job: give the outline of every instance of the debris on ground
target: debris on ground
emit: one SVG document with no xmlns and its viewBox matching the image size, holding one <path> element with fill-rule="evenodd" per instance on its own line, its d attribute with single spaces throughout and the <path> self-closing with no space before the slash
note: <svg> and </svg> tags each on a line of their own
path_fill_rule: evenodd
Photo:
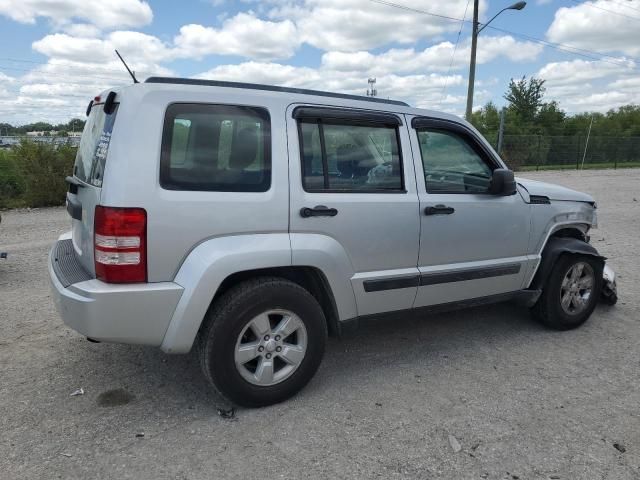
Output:
<svg viewBox="0 0 640 480">
<path fill-rule="evenodd" d="M 626 452 L 626 448 L 623 444 L 617 443 L 615 443 L 614 442 L 613 447 L 621 453 L 625 453 Z"/>
<path fill-rule="evenodd" d="M 233 420 L 236 419 L 235 413 L 235 409 L 233 408 L 229 408 L 231 409 L 218 409 L 217 411 L 219 416 L 225 419 Z"/>
<path fill-rule="evenodd" d="M 449 435 L 448 438 L 450 444 L 454 452 L 457 453 L 461 451 L 462 447 L 458 440 L 453 435 Z"/>
<path fill-rule="evenodd" d="M 142 438 L 146 435 L 145 434 L 144 432 L 139 432 L 135 434 L 135 437 L 138 438 Z"/>
<path fill-rule="evenodd" d="M 83 388 L 79 388 L 70 394 L 70 396 L 77 396 L 84 395 L 85 392 L 84 392 Z"/>
<path fill-rule="evenodd" d="M 73 456 L 70 454 L 61 452 L 60 455 L 68 458 L 70 458 Z"/>
<path fill-rule="evenodd" d="M 378 402 L 375 402 L 375 405 L 379 407 L 382 407 L 382 403 Z"/>
</svg>

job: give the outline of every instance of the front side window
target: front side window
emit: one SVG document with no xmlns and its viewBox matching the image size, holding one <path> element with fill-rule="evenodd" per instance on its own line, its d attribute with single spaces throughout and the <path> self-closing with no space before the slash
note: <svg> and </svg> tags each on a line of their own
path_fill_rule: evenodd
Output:
<svg viewBox="0 0 640 480">
<path fill-rule="evenodd" d="M 388 191 L 403 191 L 402 173 L 397 128 L 377 126 L 330 123 L 317 120 L 315 121 L 303 121 L 299 123 L 301 144 L 303 180 L 304 189 L 308 191 L 365 192 Z"/>
<path fill-rule="evenodd" d="M 271 181 L 270 119 L 267 110 L 260 108 L 239 106 L 196 104 L 172 104 L 167 110 L 165 117 L 162 145 L 160 181 L 162 188 L 176 190 L 263 192 L 269 189 Z"/>
<path fill-rule="evenodd" d="M 417 133 L 421 151 L 427 193 L 487 193 L 489 188 L 492 174 L 492 169 L 465 138 L 455 133 L 444 130 L 432 129 L 421 129 Z"/>
</svg>

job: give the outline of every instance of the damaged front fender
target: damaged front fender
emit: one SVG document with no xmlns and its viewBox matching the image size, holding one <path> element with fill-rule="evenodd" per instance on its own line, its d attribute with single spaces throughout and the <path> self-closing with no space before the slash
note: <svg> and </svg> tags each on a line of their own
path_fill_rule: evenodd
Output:
<svg viewBox="0 0 640 480">
<path fill-rule="evenodd" d="M 593 246 L 579 239 L 567 237 L 558 237 L 549 239 L 543 251 L 540 264 L 529 289 L 541 291 L 544 287 L 558 258 L 563 254 L 574 254 L 589 255 L 601 261 L 603 265 L 603 286 L 601 296 L 603 301 L 610 305 L 614 305 L 617 301 L 617 287 L 615 277 L 615 273 L 611 267 L 605 264 L 606 258 L 600 255 Z"/>
</svg>

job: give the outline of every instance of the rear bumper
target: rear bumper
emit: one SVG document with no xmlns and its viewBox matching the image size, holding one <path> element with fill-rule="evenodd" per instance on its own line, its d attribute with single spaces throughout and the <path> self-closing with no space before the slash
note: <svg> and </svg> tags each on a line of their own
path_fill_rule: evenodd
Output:
<svg viewBox="0 0 640 480">
<path fill-rule="evenodd" d="M 182 287 L 172 282 L 166 282 L 142 284 L 108 284 L 96 279 L 86 279 L 78 269 L 82 269 L 74 252 L 63 260 L 59 258 L 61 251 L 68 251 L 68 243 L 60 246 L 60 242 L 71 242 L 68 234 L 60 237 L 50 252 L 48 266 L 54 302 L 65 324 L 81 334 L 99 341 L 160 346 L 170 321 L 183 291 Z M 70 283 L 70 279 L 81 280 Z"/>
</svg>

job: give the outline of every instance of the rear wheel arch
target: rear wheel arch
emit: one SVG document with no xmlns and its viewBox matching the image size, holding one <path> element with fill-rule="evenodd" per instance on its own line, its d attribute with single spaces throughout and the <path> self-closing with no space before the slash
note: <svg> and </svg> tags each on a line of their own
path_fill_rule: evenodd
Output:
<svg viewBox="0 0 640 480">
<path fill-rule="evenodd" d="M 276 277 L 285 279 L 297 284 L 309 292 L 321 306 L 327 322 L 327 327 L 330 335 L 335 336 L 340 335 L 340 323 L 338 310 L 331 286 L 323 272 L 318 267 L 304 266 L 288 266 L 280 267 L 265 268 L 236 272 L 226 277 L 219 286 L 212 300 L 211 305 L 215 304 L 227 291 L 240 283 L 256 278 L 265 277 Z"/>
</svg>

